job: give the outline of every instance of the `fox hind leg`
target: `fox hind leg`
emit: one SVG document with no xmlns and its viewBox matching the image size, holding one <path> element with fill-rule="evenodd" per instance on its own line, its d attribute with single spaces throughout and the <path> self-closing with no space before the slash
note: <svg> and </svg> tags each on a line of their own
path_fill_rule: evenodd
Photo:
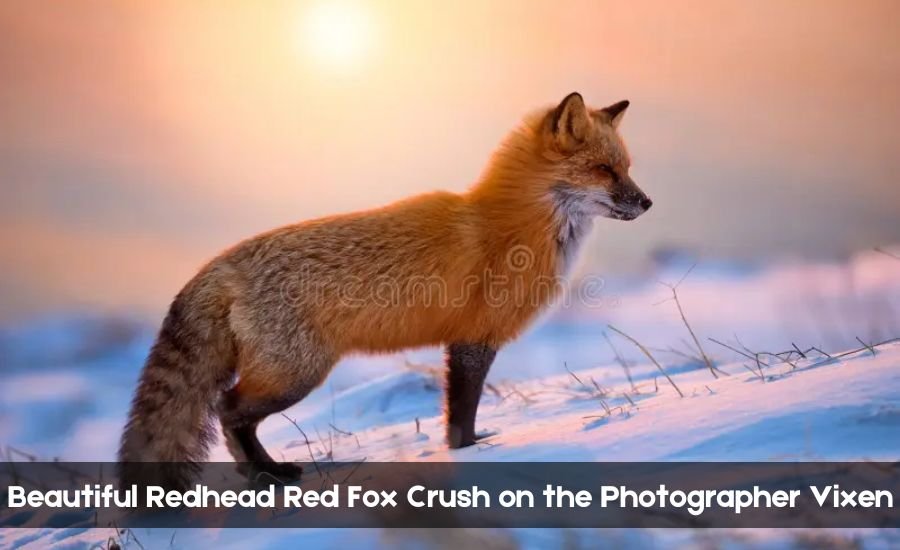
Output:
<svg viewBox="0 0 900 550">
<path fill-rule="evenodd" d="M 302 396 L 288 394 L 259 395 L 247 390 L 247 385 L 240 382 L 234 387 L 222 393 L 218 406 L 218 411 L 227 447 L 242 471 L 249 476 L 252 470 L 259 472 L 265 472 L 278 478 L 296 479 L 303 470 L 298 466 L 290 463 L 278 463 L 268 453 L 258 439 L 256 432 L 260 422 L 270 415 L 284 410 L 300 400 Z"/>
<path fill-rule="evenodd" d="M 487 374 L 496 354 L 496 350 L 486 344 L 472 344 L 456 343 L 448 346 L 446 351 L 447 361 L 446 397 L 447 443 L 452 448 L 459 448 L 472 445 L 476 442 L 475 427 L 475 420 L 477 409 Z"/>
<path fill-rule="evenodd" d="M 257 437 L 257 427 L 266 417 L 284 410 L 301 400 L 319 384 L 323 378 L 321 369 L 311 368 L 275 368 L 256 365 L 252 368 L 240 369 L 238 383 L 220 396 L 217 409 L 228 449 L 239 466 L 240 471 L 251 478 L 263 472 L 282 480 L 297 479 L 303 470 L 298 464 L 276 462 L 265 449 Z"/>
</svg>

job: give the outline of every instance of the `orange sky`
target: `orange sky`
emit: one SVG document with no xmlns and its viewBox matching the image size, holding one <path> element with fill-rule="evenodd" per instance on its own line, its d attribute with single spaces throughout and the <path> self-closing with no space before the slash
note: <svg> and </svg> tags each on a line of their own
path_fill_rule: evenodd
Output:
<svg viewBox="0 0 900 550">
<path fill-rule="evenodd" d="M 343 2 L 364 21 L 367 39 L 353 59 L 340 65 L 317 58 L 308 25 L 313 2 L 3 2 L 0 12 L 0 240 L 2 321 L 61 308 L 139 308 L 157 312 L 202 262 L 233 241 L 273 226 L 323 214 L 373 206 L 435 188 L 462 190 L 477 176 L 490 151 L 523 113 L 577 90 L 598 106 L 628 97 L 633 104 L 621 128 L 634 156 L 633 176 L 655 200 L 654 212 L 632 224 L 601 221 L 588 252 L 590 267 L 601 272 L 640 264 L 654 248 L 671 244 L 691 246 L 706 254 L 751 257 L 786 254 L 829 255 L 900 240 L 900 100 L 900 2 L 801 1 L 475 2 Z"/>
</svg>

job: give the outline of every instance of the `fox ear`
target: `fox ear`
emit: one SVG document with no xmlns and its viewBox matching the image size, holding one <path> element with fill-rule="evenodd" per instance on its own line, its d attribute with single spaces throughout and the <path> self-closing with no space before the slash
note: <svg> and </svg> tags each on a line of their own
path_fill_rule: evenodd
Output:
<svg viewBox="0 0 900 550">
<path fill-rule="evenodd" d="M 614 128 L 618 128 L 626 110 L 630 103 L 628 100 L 622 100 L 600 110 L 599 112 Z"/>
<path fill-rule="evenodd" d="M 573 152 L 582 144 L 588 136 L 592 123 L 590 115 L 580 94 L 574 91 L 564 98 L 560 104 L 552 111 L 550 119 L 550 132 L 557 147 L 562 152 Z"/>
</svg>

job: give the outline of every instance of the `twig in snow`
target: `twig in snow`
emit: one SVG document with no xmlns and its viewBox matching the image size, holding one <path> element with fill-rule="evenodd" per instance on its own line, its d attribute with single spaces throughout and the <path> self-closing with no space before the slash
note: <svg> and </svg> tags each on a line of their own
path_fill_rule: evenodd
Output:
<svg viewBox="0 0 900 550">
<path fill-rule="evenodd" d="M 900 341 L 900 337 L 896 337 L 877 343 L 868 345 L 862 348 L 859 348 L 834 355 L 825 354 L 824 352 L 820 352 L 828 357 L 828 359 L 812 364 L 809 368 L 817 367 L 827 363 L 833 360 L 838 359 L 866 350 L 873 350 L 883 345 L 895 342 Z"/>
<path fill-rule="evenodd" d="M 526 405 L 532 405 L 536 401 L 527 396 L 518 389 L 514 387 L 507 395 L 502 398 L 505 400 L 510 396 L 515 395 L 521 398 Z"/>
<path fill-rule="evenodd" d="M 675 355 L 683 358 L 688 360 L 692 362 L 696 362 L 701 363 L 703 362 L 699 356 L 681 351 L 672 346 L 667 347 L 669 348 L 648 347 L 651 351 L 663 353 L 667 353 Z"/>
<path fill-rule="evenodd" d="M 673 285 L 662 282 L 659 283 L 669 288 L 672 293 L 672 298 L 674 301 L 684 324 L 693 340 L 696 347 L 703 361 L 710 371 L 714 378 L 718 378 L 717 370 L 711 360 L 705 352 L 702 347 L 699 340 L 687 319 L 677 294 L 677 287 L 683 282 L 696 266 L 696 261 L 687 271 L 677 283 Z"/>
<path fill-rule="evenodd" d="M 300 432 L 304 439 L 307 447 L 310 458 L 317 472 L 321 478 L 322 473 L 316 460 L 313 451 L 310 440 L 305 432 L 294 419 L 291 418 L 284 413 L 280 414 L 286 419 Z"/>
<path fill-rule="evenodd" d="M 755 357 L 748 354 L 730 345 L 711 337 L 709 337 L 708 340 L 719 345 L 737 353 L 751 360 L 755 360 Z"/>
<path fill-rule="evenodd" d="M 807 353 L 809 353 L 809 351 L 816 351 L 816 352 L 829 358 L 829 360 L 834 358 L 832 355 L 824 351 L 817 347 L 812 347 L 808 348 Z"/>
<path fill-rule="evenodd" d="M 597 383 L 595 379 L 594 379 L 591 375 L 590 380 L 592 384 L 596 389 L 597 393 L 602 397 L 602 396 L 606 396 L 609 392 L 604 389 Z"/>
<path fill-rule="evenodd" d="M 787 350 L 787 351 L 775 353 L 774 356 L 789 364 L 792 369 L 796 369 L 797 365 L 791 359 L 792 355 L 797 352 L 794 350 Z"/>
<path fill-rule="evenodd" d="M 602 406 L 608 415 L 611 415 L 611 410 L 607 403 L 606 403 L 604 399 L 600 398 L 599 400 Z"/>
<path fill-rule="evenodd" d="M 329 443 L 327 448 L 317 426 L 313 426 L 316 433 L 317 439 L 320 443 L 322 447 L 322 451 L 326 458 L 332 462 L 334 461 L 333 450 L 333 442 L 331 438 L 332 434 L 331 430 L 328 431 L 329 436 Z"/>
<path fill-rule="evenodd" d="M 661 373 L 665 376 L 668 381 L 683 399 L 684 395 L 669 375 L 665 371 L 662 366 L 658 363 L 651 353 L 640 342 L 618 329 L 611 325 L 607 325 L 609 329 L 614 331 L 630 341 L 638 347 L 651 361 Z"/>
<path fill-rule="evenodd" d="M 486 382 L 485 384 L 485 388 L 495 395 L 498 399 L 502 398 L 502 394 L 498 388 L 493 384 Z"/>
<path fill-rule="evenodd" d="M 355 435 L 353 433 L 353 432 L 342 430 L 337 427 L 332 423 L 329 423 L 329 426 L 336 432 L 342 435 L 349 436 Z"/>
<path fill-rule="evenodd" d="M 765 382 L 765 377 L 762 370 L 761 362 L 756 354 L 752 355 L 752 356 L 727 344 L 713 338 L 707 338 L 712 342 L 724 347 L 747 358 L 755 361 L 758 367 L 759 371 L 758 373 L 745 365 L 741 363 L 743 367 L 755 375 L 759 376 L 762 381 Z"/>
<path fill-rule="evenodd" d="M 612 350 L 616 360 L 622 368 L 631 387 L 633 392 L 637 392 L 637 389 L 633 381 L 631 374 L 629 365 L 621 355 L 609 337 L 606 331 L 603 331 L 603 336 Z"/>
<path fill-rule="evenodd" d="M 589 390 L 591 389 L 574 373 L 574 372 L 569 369 L 566 362 L 564 362 L 564 367 L 571 377 L 575 379 L 580 385 Z"/>
<path fill-rule="evenodd" d="M 867 344 L 857 336 L 856 339 L 858 341 L 867 349 L 870 351 L 873 357 L 876 355 L 875 349 L 869 344 Z"/>
</svg>

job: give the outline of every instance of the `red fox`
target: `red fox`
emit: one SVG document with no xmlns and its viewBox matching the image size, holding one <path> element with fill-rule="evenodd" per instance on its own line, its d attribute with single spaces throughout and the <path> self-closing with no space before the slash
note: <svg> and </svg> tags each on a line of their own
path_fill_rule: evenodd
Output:
<svg viewBox="0 0 900 550">
<path fill-rule="evenodd" d="M 119 449 L 120 477 L 128 484 L 140 481 L 135 473 L 140 462 L 171 463 L 164 482 L 175 487 L 189 485 L 216 434 L 210 420 L 218 415 L 228 448 L 245 473 L 258 470 L 288 479 L 300 475 L 299 465 L 274 462 L 256 437 L 260 421 L 293 405 L 322 383 L 339 358 L 351 352 L 391 352 L 407 348 L 446 345 L 446 441 L 452 449 L 476 443 L 475 418 L 486 375 L 498 349 L 515 337 L 559 293 L 559 285 L 539 284 L 562 274 L 596 216 L 632 221 L 653 203 L 628 175 L 630 160 L 617 128 L 630 102 L 622 101 L 601 109 L 588 109 L 579 93 L 571 93 L 556 106 L 533 113 L 501 143 L 478 181 L 466 193 L 432 192 L 373 210 L 328 217 L 279 228 L 243 241 L 209 262 L 175 297 L 143 369 Z"/>
</svg>

